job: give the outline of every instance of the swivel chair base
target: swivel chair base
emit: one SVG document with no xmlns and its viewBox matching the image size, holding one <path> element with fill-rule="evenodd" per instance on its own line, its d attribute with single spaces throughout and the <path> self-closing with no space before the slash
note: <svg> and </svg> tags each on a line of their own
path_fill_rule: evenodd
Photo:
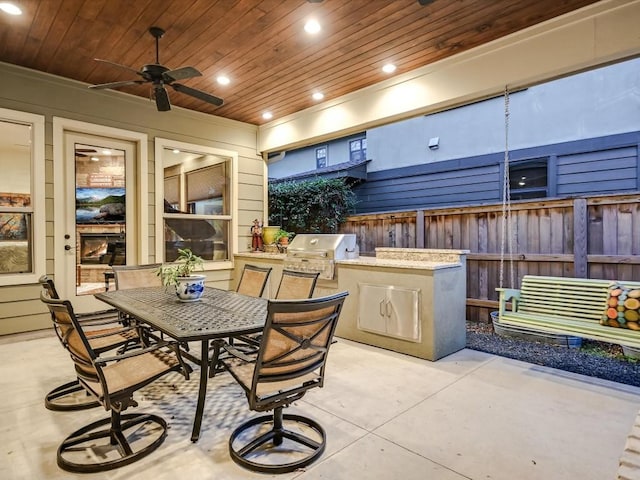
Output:
<svg viewBox="0 0 640 480">
<path fill-rule="evenodd" d="M 99 406 L 99 402 L 87 394 L 85 389 L 81 386 L 77 380 L 74 380 L 57 387 L 49 392 L 45 397 L 45 407 L 50 410 L 55 411 L 74 411 L 92 408 Z"/>
<path fill-rule="evenodd" d="M 90 424 L 78 430 L 65 439 L 59 447 L 57 454 L 57 465 L 65 471 L 83 473 L 91 473 L 107 471 L 130 464 L 151 453 L 163 443 L 167 433 L 167 425 L 164 419 L 155 415 L 145 414 L 122 414 L 112 410 L 111 418 L 106 418 Z M 98 439 L 106 439 L 105 443 L 95 444 Z M 131 444 L 129 440 L 135 441 L 136 445 Z M 127 430 L 131 431 L 127 437 Z M 95 460 L 106 459 L 100 462 Z"/>
<path fill-rule="evenodd" d="M 320 425 L 311 419 L 297 415 L 282 413 L 282 406 L 274 410 L 273 416 L 267 415 L 252 419 L 239 426 L 232 434 L 229 441 L 229 449 L 232 460 L 239 465 L 250 470 L 265 473 L 284 473 L 291 472 L 309 465 L 323 454 L 326 444 L 326 433 Z M 244 433 L 253 428 L 272 423 L 272 428 L 267 432 L 246 440 L 242 439 L 243 446 L 235 446 Z M 284 422 L 293 422 L 293 426 L 303 426 L 311 430 L 317 439 L 312 438 L 284 427 Z M 273 463 L 259 462 L 258 459 L 264 459 L 268 460 L 270 456 L 277 458 L 299 457 L 294 460 L 283 463 Z M 285 443 L 285 439 L 290 441 Z"/>
</svg>

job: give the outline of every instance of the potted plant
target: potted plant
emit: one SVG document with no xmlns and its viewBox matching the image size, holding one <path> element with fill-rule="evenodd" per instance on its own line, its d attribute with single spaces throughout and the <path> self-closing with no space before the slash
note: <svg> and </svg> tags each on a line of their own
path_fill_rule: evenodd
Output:
<svg viewBox="0 0 640 480">
<path fill-rule="evenodd" d="M 293 237 L 294 233 L 292 232 L 288 232 L 285 230 L 281 229 L 276 232 L 275 237 L 275 243 L 282 245 L 288 245 L 289 240 Z"/>
<path fill-rule="evenodd" d="M 167 286 L 174 285 L 176 290 L 177 295 L 181 301 L 186 302 L 195 301 L 199 300 L 204 289 L 205 275 L 193 274 L 196 269 L 204 270 L 204 261 L 200 256 L 196 255 L 189 249 L 178 249 L 178 256 L 175 263 L 167 265 L 163 265 L 158 268 L 157 275 L 161 277 L 163 284 Z"/>
</svg>

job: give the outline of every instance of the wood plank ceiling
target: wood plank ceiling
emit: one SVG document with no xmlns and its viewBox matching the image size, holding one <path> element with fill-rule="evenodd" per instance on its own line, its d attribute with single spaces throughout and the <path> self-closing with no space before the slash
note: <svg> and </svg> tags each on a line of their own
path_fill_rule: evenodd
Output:
<svg viewBox="0 0 640 480">
<path fill-rule="evenodd" d="M 320 90 L 328 100 L 363 88 L 389 78 L 380 69 L 386 62 L 393 62 L 397 67 L 394 75 L 412 70 L 590 4 L 596 0 L 436 0 L 423 6 L 418 0 L 328 0 L 311 2 L 300 0 L 13 0 L 23 11 L 23 15 L 15 17 L 0 13 L 0 61 L 11 63 L 92 84 L 139 79 L 133 71 L 93 60 L 98 57 L 139 70 L 143 65 L 155 63 L 155 40 L 148 32 L 149 27 L 158 26 L 167 31 L 160 41 L 160 63 L 172 69 L 191 65 L 202 72 L 203 76 L 179 81 L 185 85 L 224 98 L 224 106 L 217 107 L 168 88 L 171 103 L 181 107 L 255 124 L 265 123 L 261 113 L 271 111 L 275 119 L 316 104 L 310 95 Z M 149 83 L 118 88 L 124 92 L 148 98 L 152 90 Z M 311 36 L 302 29 L 305 21 L 313 15 L 322 25 L 321 33 Z M 229 76 L 231 83 L 225 86 L 215 82 L 219 74 Z"/>
</svg>

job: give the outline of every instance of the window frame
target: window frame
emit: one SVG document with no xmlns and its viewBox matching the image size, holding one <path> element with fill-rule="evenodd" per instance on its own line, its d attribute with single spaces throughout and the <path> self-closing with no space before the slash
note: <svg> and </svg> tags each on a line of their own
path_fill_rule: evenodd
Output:
<svg viewBox="0 0 640 480">
<path fill-rule="evenodd" d="M 219 270 L 233 268 L 234 255 L 238 252 L 238 203 L 237 199 L 238 171 L 238 152 L 162 138 L 155 137 L 155 187 L 156 223 L 155 227 L 156 243 L 156 262 L 165 262 L 164 235 L 164 167 L 162 157 L 165 149 L 175 149 L 228 158 L 230 183 L 229 188 L 229 210 L 227 214 L 206 216 L 206 218 L 215 217 L 215 219 L 225 220 L 229 222 L 229 238 L 227 244 L 227 260 L 221 260 L 205 261 L 204 270 Z M 189 219 L 205 218 L 201 215 L 186 214 Z M 169 214 L 173 216 L 178 214 Z"/>
<path fill-rule="evenodd" d="M 509 178 L 511 183 L 514 183 L 517 172 L 529 168 L 535 168 L 537 163 L 540 165 L 536 168 L 544 168 L 546 172 L 546 181 L 544 186 L 538 186 L 523 188 L 515 188 L 510 184 L 510 193 L 511 199 L 519 200 L 520 199 L 525 200 L 543 198 L 547 198 L 549 195 L 549 181 L 550 175 L 549 168 L 550 162 L 548 156 L 518 160 L 513 160 L 509 162 Z M 525 195 L 523 198 L 517 198 L 518 194 Z"/>
<path fill-rule="evenodd" d="M 366 153 L 367 149 L 366 144 L 367 140 L 366 135 L 365 137 L 361 137 L 353 139 L 349 141 L 349 161 L 354 161 L 353 157 L 353 153 L 356 152 L 360 153 L 362 157 L 359 161 L 363 161 L 366 160 Z M 356 142 L 360 142 L 360 148 L 356 150 L 352 150 L 352 145 Z M 363 144 L 365 145 L 363 149 Z"/>
<path fill-rule="evenodd" d="M 40 277 L 46 273 L 46 207 L 45 190 L 46 186 L 45 169 L 45 116 L 1 108 L 0 109 L 0 121 L 23 124 L 31 128 L 31 176 L 30 180 L 31 188 L 31 205 L 27 207 L 8 207 L 15 209 L 16 213 L 30 213 L 32 229 L 29 240 L 31 249 L 32 272 L 0 274 L 0 286 L 19 285 L 23 284 L 36 283 Z"/>
<path fill-rule="evenodd" d="M 328 147 L 329 146 L 325 145 L 323 146 L 319 146 L 315 148 L 315 157 L 316 169 L 318 169 L 323 168 L 327 166 L 328 158 Z M 323 150 L 324 152 L 324 156 L 318 156 L 319 152 Z M 320 165 L 319 159 L 324 159 L 324 165 Z"/>
</svg>

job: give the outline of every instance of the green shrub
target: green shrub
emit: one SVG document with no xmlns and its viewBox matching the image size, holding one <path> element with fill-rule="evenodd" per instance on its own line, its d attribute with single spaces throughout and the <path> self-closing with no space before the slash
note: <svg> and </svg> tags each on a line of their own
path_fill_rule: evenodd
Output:
<svg viewBox="0 0 640 480">
<path fill-rule="evenodd" d="M 356 198 L 350 186 L 342 179 L 324 179 L 320 178 L 301 182 L 287 182 L 270 184 L 268 196 L 269 202 L 269 225 L 279 225 L 287 231 L 299 233 L 337 233 L 339 227 L 353 211 L 356 203 Z"/>
</svg>

